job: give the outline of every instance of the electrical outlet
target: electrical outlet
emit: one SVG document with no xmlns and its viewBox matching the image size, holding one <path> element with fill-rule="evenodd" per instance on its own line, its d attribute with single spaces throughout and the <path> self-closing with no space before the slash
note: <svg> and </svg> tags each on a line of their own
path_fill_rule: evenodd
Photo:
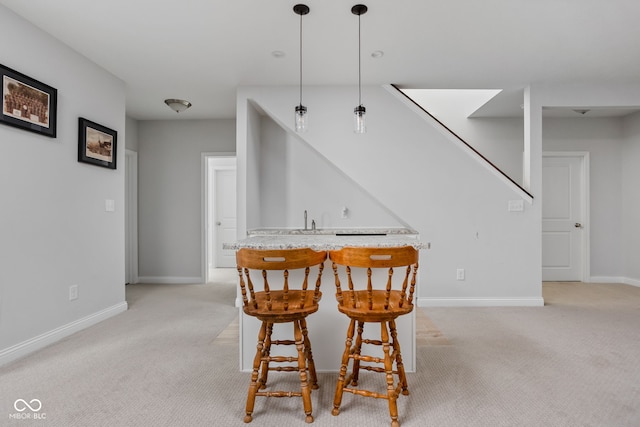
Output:
<svg viewBox="0 0 640 427">
<path fill-rule="evenodd" d="M 73 285 L 69 287 L 69 300 L 72 301 L 78 299 L 78 285 Z"/>
<path fill-rule="evenodd" d="M 463 281 L 461 280 L 465 280 L 465 270 L 462 268 L 458 268 L 456 272 L 456 280 Z"/>
</svg>

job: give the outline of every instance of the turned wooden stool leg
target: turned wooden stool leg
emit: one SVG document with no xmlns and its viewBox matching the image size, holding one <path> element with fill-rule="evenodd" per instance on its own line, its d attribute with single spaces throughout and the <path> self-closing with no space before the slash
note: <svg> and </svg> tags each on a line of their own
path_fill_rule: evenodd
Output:
<svg viewBox="0 0 640 427">
<path fill-rule="evenodd" d="M 267 387 L 267 383 L 269 371 L 269 360 L 271 349 L 271 345 L 272 343 L 271 338 L 274 324 L 267 322 L 266 333 L 266 337 L 264 341 L 264 347 L 262 353 L 262 364 L 260 372 L 261 377 L 260 382 L 259 389 L 263 389 Z"/>
<path fill-rule="evenodd" d="M 307 328 L 306 319 L 300 319 L 300 324 L 302 329 L 302 333 L 304 340 L 304 346 L 306 359 L 310 378 L 309 379 L 310 384 L 312 389 L 318 389 L 319 387 L 315 368 L 315 364 L 313 360 L 312 350 L 310 341 L 308 337 L 308 332 Z"/>
<path fill-rule="evenodd" d="M 243 422 L 248 423 L 252 421 L 252 415 L 254 408 L 256 394 L 262 382 L 258 380 L 259 376 L 259 371 L 263 354 L 263 350 L 267 327 L 267 322 L 263 321 L 259 333 L 258 337 L 257 350 L 254 359 L 250 386 L 249 387 L 246 405 L 246 414 Z"/>
<path fill-rule="evenodd" d="M 351 319 L 347 334 L 345 345 L 345 350 L 343 354 L 339 376 L 336 386 L 332 415 L 336 416 L 340 413 L 340 408 L 343 392 L 343 388 L 345 387 L 346 375 L 354 332 L 355 326 L 355 320 Z"/>
<path fill-rule="evenodd" d="M 357 333 L 355 345 L 354 350 L 354 355 L 361 356 L 362 341 L 362 337 L 364 325 L 364 322 L 358 321 L 357 326 Z M 360 361 L 356 356 L 353 363 L 352 376 L 351 385 L 356 386 L 358 385 L 359 373 L 360 365 Z"/>
<path fill-rule="evenodd" d="M 384 362 L 387 386 L 387 391 L 390 415 L 392 420 L 391 427 L 399 427 L 397 404 L 396 400 L 397 396 L 395 391 L 393 373 L 393 363 L 390 352 L 389 334 L 387 328 L 387 322 L 381 322 L 381 337 L 384 356 Z"/>
<path fill-rule="evenodd" d="M 396 356 L 395 360 L 399 378 L 399 381 L 402 387 L 402 395 L 409 395 L 408 385 L 405 372 L 401 354 L 400 345 L 397 339 L 397 333 L 395 320 L 391 320 L 389 324 L 393 348 Z"/>
<path fill-rule="evenodd" d="M 306 415 L 305 421 L 308 423 L 313 423 L 311 395 L 311 390 L 308 384 L 307 378 L 306 359 L 304 348 L 304 342 L 301 330 L 300 320 L 296 320 L 293 322 L 294 330 L 294 336 L 296 348 L 298 352 L 298 367 L 301 386 L 301 391 L 304 411 Z"/>
</svg>

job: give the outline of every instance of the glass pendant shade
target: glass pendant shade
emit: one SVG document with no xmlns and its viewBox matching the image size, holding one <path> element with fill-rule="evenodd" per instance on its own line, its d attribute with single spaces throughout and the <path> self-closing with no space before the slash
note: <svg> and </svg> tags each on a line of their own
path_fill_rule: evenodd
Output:
<svg viewBox="0 0 640 427">
<path fill-rule="evenodd" d="M 354 109 L 354 126 L 355 124 L 354 131 L 355 133 L 360 134 L 366 133 L 366 120 L 365 122 L 366 114 L 366 108 L 362 105 L 360 105 Z"/>
<path fill-rule="evenodd" d="M 299 133 L 306 132 L 307 128 L 308 122 L 307 108 L 301 104 L 295 107 L 295 131 Z"/>
</svg>

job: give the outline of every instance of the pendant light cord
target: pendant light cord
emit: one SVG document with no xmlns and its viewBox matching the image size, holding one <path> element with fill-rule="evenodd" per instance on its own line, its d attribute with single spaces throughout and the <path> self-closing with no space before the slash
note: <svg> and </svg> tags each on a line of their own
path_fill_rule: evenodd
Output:
<svg viewBox="0 0 640 427">
<path fill-rule="evenodd" d="M 358 73 L 359 99 L 359 105 L 362 105 L 361 98 L 361 16 L 359 13 L 358 18 L 358 71 L 359 69 Z"/>
<path fill-rule="evenodd" d="M 300 106 L 302 106 L 302 86 L 303 82 L 302 79 L 303 67 L 303 63 L 302 59 L 303 49 L 302 45 L 303 41 L 302 30 L 303 32 L 302 21 L 302 14 L 300 14 Z"/>
</svg>

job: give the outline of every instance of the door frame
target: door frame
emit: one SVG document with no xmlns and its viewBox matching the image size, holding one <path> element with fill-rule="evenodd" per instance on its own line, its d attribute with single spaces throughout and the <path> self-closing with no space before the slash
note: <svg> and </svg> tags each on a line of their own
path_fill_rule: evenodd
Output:
<svg viewBox="0 0 640 427">
<path fill-rule="evenodd" d="M 209 183 L 211 178 L 208 164 L 210 158 L 237 158 L 236 152 L 203 152 L 201 155 L 201 216 L 201 252 L 202 256 L 201 261 L 201 276 L 206 284 L 209 280 L 209 274 L 208 261 L 210 257 L 210 250 L 208 242 L 208 234 L 210 225 L 207 220 L 211 214 L 209 204 L 209 191 L 210 193 Z"/>
<path fill-rule="evenodd" d="M 582 182 L 581 189 L 581 204 L 580 208 L 581 212 L 583 231 L 582 247 L 580 248 L 580 252 L 582 264 L 581 279 L 582 282 L 591 282 L 590 269 L 590 201 L 590 153 L 586 151 L 543 151 L 542 157 L 573 157 L 580 160 L 580 178 Z"/>
</svg>

